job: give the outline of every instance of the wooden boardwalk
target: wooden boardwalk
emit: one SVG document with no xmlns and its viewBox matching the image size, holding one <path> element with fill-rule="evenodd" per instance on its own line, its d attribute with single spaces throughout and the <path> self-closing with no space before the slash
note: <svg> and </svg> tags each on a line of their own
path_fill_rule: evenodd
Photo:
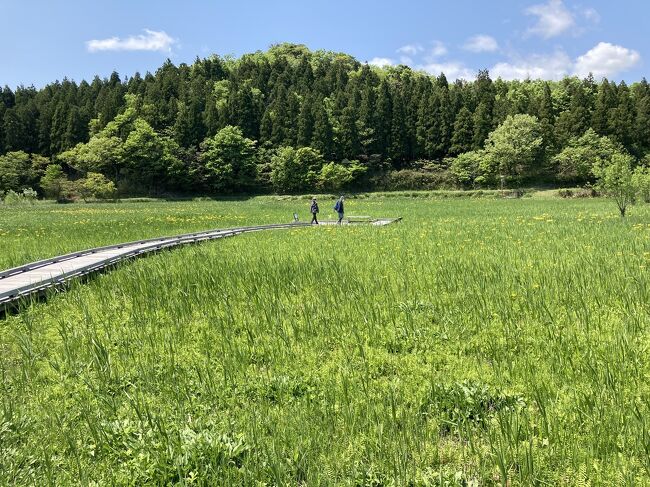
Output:
<svg viewBox="0 0 650 487">
<path fill-rule="evenodd" d="M 69 281 L 110 267 L 122 261 L 173 247 L 263 230 L 286 229 L 312 226 L 308 223 L 297 222 L 289 224 L 275 224 L 215 230 L 139 241 L 91 249 L 42 260 L 0 272 L 0 306 L 32 296 L 36 296 L 51 288 L 60 287 Z M 374 225 L 387 225 L 401 219 L 380 218 L 359 222 Z M 323 225 L 335 225 L 334 221 L 322 221 Z M 357 222 L 349 221 L 344 224 L 358 224 Z"/>
</svg>

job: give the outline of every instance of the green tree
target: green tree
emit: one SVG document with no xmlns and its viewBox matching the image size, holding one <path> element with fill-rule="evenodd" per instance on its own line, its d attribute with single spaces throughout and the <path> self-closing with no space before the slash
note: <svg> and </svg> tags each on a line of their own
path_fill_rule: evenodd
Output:
<svg viewBox="0 0 650 487">
<path fill-rule="evenodd" d="M 311 146 L 314 148 L 326 157 L 332 157 L 334 152 L 333 128 L 323 101 L 315 103 L 314 129 Z"/>
<path fill-rule="evenodd" d="M 431 95 L 432 89 L 431 83 L 427 83 L 423 88 L 417 105 L 417 110 L 415 134 L 416 151 L 416 157 L 421 158 L 429 158 L 430 156 L 427 150 L 427 134 L 431 120 L 429 116 L 429 99 Z"/>
<path fill-rule="evenodd" d="M 636 184 L 638 180 L 634 175 L 634 171 L 632 168 L 634 160 L 630 155 L 620 152 L 615 152 L 612 156 L 610 161 L 604 164 L 598 163 L 594 164 L 593 172 L 597 179 L 596 188 L 601 194 L 614 200 L 619 210 L 621 217 L 624 217 L 628 206 L 634 203 L 638 190 Z"/>
<path fill-rule="evenodd" d="M 338 137 L 338 141 L 341 147 L 341 151 L 345 156 L 354 157 L 359 155 L 362 151 L 359 132 L 359 126 L 356 119 L 356 112 L 354 106 L 346 106 L 342 111 L 340 119 L 340 124 Z"/>
<path fill-rule="evenodd" d="M 543 138 L 545 151 L 547 156 L 555 152 L 556 147 L 556 143 L 554 135 L 555 116 L 553 104 L 551 88 L 548 82 L 543 82 L 542 91 L 540 98 L 538 112 L 538 118 L 540 122 L 540 132 Z"/>
<path fill-rule="evenodd" d="M 48 139 L 49 139 L 50 152 L 56 154 L 68 148 L 66 146 L 65 135 L 68 124 L 68 114 L 69 108 L 61 101 L 56 107 L 52 118 L 50 132 Z"/>
<path fill-rule="evenodd" d="M 650 203 L 650 167 L 646 166 L 637 166 L 634 171 L 633 178 L 633 183 L 637 192 L 638 197 L 640 197 L 645 203 Z"/>
<path fill-rule="evenodd" d="M 482 149 L 492 129 L 492 120 L 488 105 L 483 102 L 481 102 L 474 113 L 473 118 L 473 125 L 474 129 L 473 140 L 472 139 L 474 149 Z"/>
<path fill-rule="evenodd" d="M 446 162 L 449 167 L 449 171 L 456 183 L 461 186 L 474 188 L 485 180 L 483 175 L 482 168 L 486 166 L 486 158 L 488 157 L 484 151 L 473 151 L 466 152 Z"/>
<path fill-rule="evenodd" d="M 408 136 L 406 128 L 406 116 L 405 112 L 404 101 L 398 90 L 392 100 L 392 114 L 391 119 L 390 142 L 388 153 L 392 160 L 404 162 L 407 154 L 408 146 Z"/>
<path fill-rule="evenodd" d="M 65 190 L 68 183 L 68 180 L 61 166 L 56 164 L 52 164 L 47 167 L 44 174 L 40 180 L 40 185 L 46 196 L 55 199 L 60 199 Z"/>
<path fill-rule="evenodd" d="M 243 135 L 248 138 L 255 139 L 259 138 L 259 127 L 261 118 L 263 111 L 262 98 L 262 94 L 260 90 L 252 86 L 248 81 L 241 88 L 236 91 L 231 107 L 231 120 L 242 129 Z M 289 109 L 289 116 L 292 116 L 293 109 Z"/>
<path fill-rule="evenodd" d="M 650 151 L 650 95 L 644 95 L 636 101 L 636 120 L 634 128 L 635 146 L 637 152 L 644 153 Z"/>
<path fill-rule="evenodd" d="M 176 119 L 172 130 L 174 139 L 180 146 L 188 147 L 192 145 L 196 139 L 194 129 L 195 131 L 195 121 L 194 121 L 189 107 L 184 102 L 178 102 L 177 113 Z"/>
<path fill-rule="evenodd" d="M 298 119 L 297 138 L 297 146 L 302 147 L 309 146 L 311 143 L 314 131 L 315 120 L 314 119 L 314 99 L 312 95 L 307 95 L 304 99 L 302 103 Z"/>
<path fill-rule="evenodd" d="M 593 173 L 592 169 L 594 165 L 603 166 L 609 161 L 616 150 L 615 144 L 609 138 L 599 136 L 593 129 L 589 129 L 583 136 L 571 139 L 567 147 L 552 160 L 558 179 L 568 182 L 584 182 L 589 181 Z"/>
<path fill-rule="evenodd" d="M 631 98 L 629 90 L 625 82 L 621 82 L 618 88 L 617 97 L 617 107 L 610 111 L 609 124 L 609 132 L 614 140 L 621 144 L 627 149 L 632 148 L 633 137 L 634 133 L 634 119 L 635 111 L 633 102 Z"/>
<path fill-rule="evenodd" d="M 427 158 L 438 158 L 444 155 L 445 151 L 445 124 L 442 101 L 437 89 L 428 96 L 425 112 L 426 121 L 424 123 L 424 153 Z"/>
<path fill-rule="evenodd" d="M 136 182 L 142 185 L 150 191 L 157 191 L 163 187 L 167 179 L 167 175 L 174 166 L 180 163 L 174 151 L 171 141 L 162 137 L 143 119 L 137 118 L 134 123 L 134 127 L 124 142 L 124 149 L 125 167 L 131 177 L 132 182 Z"/>
<path fill-rule="evenodd" d="M 24 151 L 29 143 L 27 139 L 27 130 L 20 116 L 18 110 L 14 109 L 5 110 L 3 119 L 4 145 L 5 150 L 10 151 Z"/>
<path fill-rule="evenodd" d="M 452 135 L 450 154 L 455 155 L 467 152 L 471 150 L 473 145 L 473 139 L 474 129 L 472 113 L 464 106 L 459 113 L 454 123 L 453 136 Z"/>
<path fill-rule="evenodd" d="M 21 151 L 10 152 L 3 156 L 0 156 L 0 193 L 11 190 L 18 191 L 30 185 L 33 178 L 30 158 L 29 154 Z"/>
<path fill-rule="evenodd" d="M 565 147 L 569 140 L 574 137 L 578 137 L 585 133 L 589 126 L 591 120 L 589 104 L 582 84 L 573 79 L 568 82 L 572 83 L 567 87 L 567 94 L 569 98 L 568 106 L 559 115 L 556 120 L 554 133 L 554 137 L 559 148 Z"/>
<path fill-rule="evenodd" d="M 475 98 L 479 103 L 474 113 L 474 133 L 473 144 L 475 149 L 482 148 L 487 138 L 493 127 L 493 113 L 495 98 L 495 91 L 493 83 L 487 70 L 480 70 L 474 84 Z"/>
<path fill-rule="evenodd" d="M 28 154 L 22 151 L 10 152 L 0 157 L 0 192 L 11 190 L 16 191 L 35 186 L 44 172 L 45 168 L 50 160 L 37 154 Z"/>
<path fill-rule="evenodd" d="M 611 110 L 617 107 L 617 98 L 616 93 L 607 79 L 604 79 L 597 88 L 597 92 L 594 111 L 592 116 L 591 127 L 600 135 L 606 136 L 610 134 L 609 119 Z"/>
<path fill-rule="evenodd" d="M 340 53 L 312 52 L 304 46 L 284 44 L 268 50 L 225 60 L 215 56 L 176 66 L 168 59 L 155 73 L 123 79 L 116 73 L 87 82 L 57 81 L 38 89 L 20 86 L 14 92 L 7 87 L 0 89 L 0 153 L 21 151 L 53 158 L 83 172 L 101 172 L 122 188 L 171 190 L 181 186 L 197 191 L 195 175 L 206 176 L 197 154 L 200 143 L 228 125 L 239 126 L 246 138 L 258 141 L 269 152 L 284 146 L 318 148 L 329 162 L 348 157 L 372 162 L 373 177 L 384 171 L 410 165 L 420 158 L 439 160 L 484 147 L 490 133 L 510 115 L 526 114 L 537 116 L 544 146 L 538 161 L 525 169 L 527 177 L 542 176 L 542 162 L 554 162 L 554 157 L 569 147 L 575 154 L 565 161 L 560 177 L 585 179 L 584 163 L 573 176 L 565 170 L 577 156 L 573 142 L 590 128 L 618 143 L 639 159 L 650 151 L 650 86 L 645 79 L 632 85 L 572 77 L 557 81 L 491 81 L 488 71 L 480 71 L 475 81 L 457 81 L 450 85 L 444 76 L 434 77 L 401 66 L 380 70 Z M 151 157 L 131 143 L 126 155 L 123 144 L 139 135 L 155 149 Z M 139 118 L 150 126 L 154 133 L 145 138 Z"/>
<path fill-rule="evenodd" d="M 366 76 L 365 81 L 361 88 L 361 99 L 357 123 L 360 140 L 361 145 L 365 154 L 372 152 L 376 147 L 375 113 L 376 99 L 376 93 L 372 83 L 372 74 L 367 71 L 362 71 Z"/>
<path fill-rule="evenodd" d="M 271 105 L 271 131 L 270 138 L 276 146 L 284 145 L 290 143 L 294 121 L 291 117 L 289 107 L 289 98 L 295 96 L 291 93 L 289 93 L 286 87 L 280 83 L 277 86 L 273 95 L 273 101 Z"/>
<path fill-rule="evenodd" d="M 241 192 L 254 186 L 256 175 L 255 142 L 245 137 L 240 127 L 226 126 L 213 137 L 206 139 L 201 145 L 200 160 L 207 170 L 212 187 L 216 190 Z"/>
<path fill-rule="evenodd" d="M 88 126 L 89 118 L 86 114 L 85 111 L 73 105 L 69 111 L 66 129 L 63 135 L 63 141 L 62 146 L 66 149 L 72 148 L 78 143 L 82 142 L 88 139 Z"/>
<path fill-rule="evenodd" d="M 387 155 L 390 147 L 390 138 L 392 123 L 393 107 L 392 98 L 388 82 L 384 77 L 379 86 L 379 90 L 376 103 L 376 111 L 373 118 L 375 145 L 375 152 L 382 154 Z"/>
<path fill-rule="evenodd" d="M 504 122 L 489 135 L 485 148 L 486 157 L 482 159 L 482 169 L 487 175 L 514 176 L 522 176 L 538 162 L 543 142 L 540 132 L 539 121 L 533 116 L 520 114 L 513 116 L 508 116 Z"/>
<path fill-rule="evenodd" d="M 115 180 L 119 180 L 119 173 L 125 162 L 124 144 L 119 137 L 98 135 L 91 138 L 88 143 L 83 144 L 79 144 L 73 148 L 59 155 L 58 159 L 77 170 L 84 172 L 99 172 L 110 176 Z"/>
<path fill-rule="evenodd" d="M 289 192 L 295 192 L 313 189 L 317 183 L 319 174 L 324 163 L 324 159 L 320 152 L 310 147 L 305 147 L 297 149 L 290 147 L 283 147 L 273 157 L 271 161 L 271 170 L 270 179 L 272 184 L 276 191 Z"/>
</svg>

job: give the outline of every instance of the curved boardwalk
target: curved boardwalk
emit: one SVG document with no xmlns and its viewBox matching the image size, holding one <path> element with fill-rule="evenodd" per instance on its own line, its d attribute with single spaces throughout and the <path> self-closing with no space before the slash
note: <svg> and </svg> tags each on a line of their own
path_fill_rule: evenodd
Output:
<svg viewBox="0 0 650 487">
<path fill-rule="evenodd" d="M 132 242 L 81 251 L 35 262 L 0 272 L 0 306 L 31 296 L 37 295 L 50 288 L 60 286 L 73 279 L 104 269 L 124 260 L 172 247 L 262 230 L 284 229 L 311 226 L 307 223 L 292 223 L 288 224 L 275 224 L 216 230 Z M 377 219 L 366 222 L 375 225 L 387 225 L 400 219 Z M 321 222 L 327 225 L 335 222 Z"/>
</svg>

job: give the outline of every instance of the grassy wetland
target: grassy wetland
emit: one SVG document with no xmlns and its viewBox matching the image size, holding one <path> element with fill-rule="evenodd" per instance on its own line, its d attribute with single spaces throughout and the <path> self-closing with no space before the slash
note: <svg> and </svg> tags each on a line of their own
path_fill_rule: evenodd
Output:
<svg viewBox="0 0 650 487">
<path fill-rule="evenodd" d="M 126 264 L 0 321 L 0 485 L 650 485 L 650 318 L 649 311 L 650 207 L 637 206 L 622 220 L 611 202 L 600 200 L 448 200 L 373 198 L 348 201 L 347 213 L 406 217 L 401 224 L 388 227 L 308 228 L 250 234 L 165 252 Z M 87 247 L 161 235 L 247 224 L 287 221 L 296 208 L 306 217 L 307 201 L 279 201 L 262 198 L 243 201 L 110 204 L 0 208 L 0 268 Z M 332 205 L 321 200 L 324 218 Z"/>
</svg>

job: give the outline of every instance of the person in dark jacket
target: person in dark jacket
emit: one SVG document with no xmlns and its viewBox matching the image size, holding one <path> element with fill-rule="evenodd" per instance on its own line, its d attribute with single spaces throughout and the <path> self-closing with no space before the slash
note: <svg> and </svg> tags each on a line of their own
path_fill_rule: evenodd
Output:
<svg viewBox="0 0 650 487">
<path fill-rule="evenodd" d="M 338 212 L 338 218 L 339 216 L 337 223 L 339 225 L 341 224 L 344 217 L 344 198 L 345 197 L 341 196 L 340 197 L 337 201 L 334 207 L 334 210 Z"/>
<path fill-rule="evenodd" d="M 310 212 L 311 210 L 312 218 L 311 223 L 314 224 L 314 223 L 318 225 L 317 214 L 319 211 L 318 202 L 317 204 L 316 198 L 312 198 L 311 203 Z"/>
</svg>

